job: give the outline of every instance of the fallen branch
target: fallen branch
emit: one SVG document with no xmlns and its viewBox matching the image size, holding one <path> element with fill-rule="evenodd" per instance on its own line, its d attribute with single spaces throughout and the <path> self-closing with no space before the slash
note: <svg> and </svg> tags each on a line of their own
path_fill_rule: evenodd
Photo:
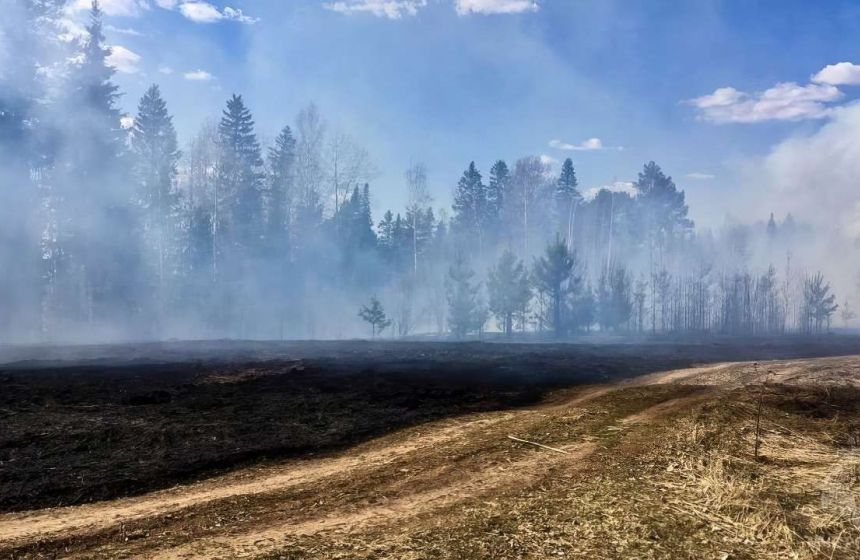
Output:
<svg viewBox="0 0 860 560">
<path fill-rule="evenodd" d="M 548 446 L 538 443 L 518 438 L 511 435 L 506 436 L 512 440 L 517 442 L 529 444 L 535 446 L 556 452 L 564 454 L 568 454 L 568 452 L 564 450 Z"/>
</svg>

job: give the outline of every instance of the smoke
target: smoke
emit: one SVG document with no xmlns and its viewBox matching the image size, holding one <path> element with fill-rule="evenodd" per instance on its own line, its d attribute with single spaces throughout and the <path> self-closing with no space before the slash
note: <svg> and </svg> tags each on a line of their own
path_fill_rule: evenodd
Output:
<svg viewBox="0 0 860 560">
<path fill-rule="evenodd" d="M 779 220 L 790 214 L 799 222 L 813 226 L 795 245 L 795 257 L 808 267 L 824 271 L 844 298 L 855 298 L 860 264 L 849 255 L 855 255 L 860 242 L 860 102 L 833 109 L 832 118 L 815 131 L 791 137 L 775 145 L 765 157 L 746 163 L 742 172 L 743 182 L 748 188 L 739 196 L 733 212 L 749 219 L 765 219 L 767 211 L 773 211 Z"/>
<path fill-rule="evenodd" d="M 232 115 L 233 123 L 211 121 L 191 143 L 178 140 L 185 153 L 166 163 L 157 147 L 141 158 L 130 138 L 140 127 L 153 126 L 154 116 L 125 115 L 117 107 L 113 71 L 91 60 L 102 58 L 117 71 L 142 77 L 141 59 L 129 49 L 89 49 L 90 67 L 78 42 L 87 33 L 75 19 L 75 34 L 61 0 L 0 0 L 0 179 L 5 197 L 0 212 L 0 332 L 5 340 L 95 340 L 168 337 L 343 338 L 367 333 L 356 312 L 371 297 L 380 297 L 392 322 L 388 336 L 445 332 L 451 265 L 462 256 L 472 270 L 459 290 L 475 290 L 481 309 L 469 310 L 489 326 L 487 275 L 507 250 L 529 271 L 558 236 L 579 254 L 576 305 L 591 306 L 582 317 L 600 316 L 611 288 L 615 312 L 629 306 L 634 286 L 651 307 L 638 310 L 640 329 L 646 312 L 657 317 L 656 276 L 662 274 L 660 323 L 665 330 L 677 328 L 670 300 L 679 305 L 694 284 L 717 294 L 728 275 L 754 277 L 790 258 L 804 272 L 822 270 L 842 295 L 854 294 L 857 266 L 847 258 L 860 237 L 860 104 L 838 108 L 819 130 L 778 143 L 767 156 L 744 166 L 744 184 L 755 185 L 728 203 L 745 220 L 729 224 L 715 235 L 690 234 L 685 197 L 656 165 L 648 165 L 637 183 L 618 181 L 595 189 L 578 183 L 572 169 L 562 189 L 562 163 L 545 156 L 525 156 L 490 169 L 463 157 L 464 178 L 445 187 L 456 196 L 431 199 L 428 192 L 437 177 L 419 161 L 403 162 L 402 188 L 409 205 L 391 207 L 389 197 L 370 212 L 376 166 L 360 135 L 327 124 L 325 114 L 313 105 L 273 125 L 253 120 L 254 111 L 269 111 L 250 102 Z M 515 309 L 518 326 L 540 331 L 546 326 L 547 290 Z M 580 144 L 553 143 L 554 147 L 570 152 L 612 150 L 594 137 Z M 286 126 L 279 137 L 281 152 L 275 157 L 260 128 Z M 165 114 L 175 116 L 201 111 L 166 96 Z M 185 72 L 187 91 L 213 78 L 207 71 Z M 629 318 L 608 323 L 589 318 L 579 325 L 617 330 Z M 157 188 L 175 201 L 154 212 Z M 708 301 L 710 317 L 718 317 L 721 293 Z M 776 212 L 776 234 L 765 223 L 770 211 Z M 146 4 L 131 1 L 111 5 L 132 9 Z M 211 106 L 208 114 L 218 119 L 220 107 Z"/>
<path fill-rule="evenodd" d="M 860 102 L 834 110 L 832 120 L 811 134 L 790 138 L 776 145 L 766 157 L 752 165 L 747 171 L 747 183 L 759 186 L 759 197 L 780 214 L 791 213 L 809 222 L 825 234 L 851 241 L 860 237 L 860 154 Z"/>
</svg>

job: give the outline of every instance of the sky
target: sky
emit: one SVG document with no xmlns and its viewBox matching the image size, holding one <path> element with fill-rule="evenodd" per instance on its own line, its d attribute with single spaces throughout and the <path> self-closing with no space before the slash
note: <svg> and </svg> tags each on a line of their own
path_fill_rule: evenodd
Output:
<svg viewBox="0 0 860 560">
<path fill-rule="evenodd" d="M 654 160 L 687 192 L 692 217 L 703 227 L 717 227 L 728 218 L 766 220 L 770 211 L 837 225 L 843 234 L 860 235 L 860 201 L 854 179 L 860 172 L 860 22 L 860 3 L 853 1 L 742 0 L 260 0 L 101 0 L 124 110 L 132 114 L 143 90 L 158 82 L 175 119 L 181 142 L 186 143 L 207 118 L 217 117 L 230 94 L 241 93 L 254 114 L 261 140 L 271 139 L 309 102 L 317 103 L 330 128 L 348 133 L 368 148 L 378 171 L 372 182 L 375 209 L 402 208 L 406 201 L 404 171 L 412 162 L 425 162 L 436 207 L 448 206 L 459 175 L 473 159 L 485 175 L 493 161 L 536 154 L 556 166 L 567 156 L 573 158 L 583 192 L 610 184 L 623 190 L 647 161 Z M 69 22 L 83 21 L 89 0 L 72 0 Z"/>
</svg>

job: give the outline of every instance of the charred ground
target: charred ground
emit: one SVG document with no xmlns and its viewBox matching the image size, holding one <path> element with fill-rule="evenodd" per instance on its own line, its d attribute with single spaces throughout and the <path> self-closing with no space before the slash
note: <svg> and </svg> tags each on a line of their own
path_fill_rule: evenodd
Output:
<svg viewBox="0 0 860 560">
<path fill-rule="evenodd" d="M 312 343 L 213 342 L 67 347 L 10 347 L 2 350 L 6 362 L 0 373 L 0 510 L 11 511 L 82 503 L 138 494 L 207 476 L 242 465 L 331 452 L 388 432 L 444 417 L 530 405 L 541 401 L 550 390 L 581 384 L 602 382 L 709 362 L 860 354 L 860 338 L 830 337 L 815 340 L 803 339 L 615 344 L 389 343 L 346 342 Z"/>
</svg>

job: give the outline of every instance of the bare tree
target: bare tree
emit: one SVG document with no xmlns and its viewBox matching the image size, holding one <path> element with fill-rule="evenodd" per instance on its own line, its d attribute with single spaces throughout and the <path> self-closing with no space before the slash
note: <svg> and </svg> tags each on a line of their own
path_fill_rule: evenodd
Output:
<svg viewBox="0 0 860 560">
<path fill-rule="evenodd" d="M 355 186 L 368 181 L 375 175 L 376 171 L 368 151 L 349 135 L 340 131 L 334 131 L 331 135 L 327 148 L 327 159 L 330 165 L 327 175 L 334 206 L 334 215 L 337 216 L 341 207 Z"/>
<path fill-rule="evenodd" d="M 432 200 L 428 192 L 427 179 L 427 170 L 425 165 L 421 162 L 412 164 L 406 171 L 405 175 L 408 191 L 408 213 L 411 217 L 411 221 L 413 268 L 413 274 L 417 279 L 418 269 L 418 251 L 419 221 L 423 212 L 430 204 Z"/>
</svg>

